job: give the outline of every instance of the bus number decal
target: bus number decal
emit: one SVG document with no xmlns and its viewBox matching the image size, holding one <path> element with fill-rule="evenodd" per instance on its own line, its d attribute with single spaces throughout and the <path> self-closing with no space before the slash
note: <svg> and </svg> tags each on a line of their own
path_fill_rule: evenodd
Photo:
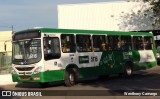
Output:
<svg viewBox="0 0 160 99">
<path fill-rule="evenodd" d="M 96 56 L 94 57 L 93 55 L 91 58 L 91 62 L 95 62 L 93 61 L 97 62 L 98 61 L 98 57 Z"/>
</svg>

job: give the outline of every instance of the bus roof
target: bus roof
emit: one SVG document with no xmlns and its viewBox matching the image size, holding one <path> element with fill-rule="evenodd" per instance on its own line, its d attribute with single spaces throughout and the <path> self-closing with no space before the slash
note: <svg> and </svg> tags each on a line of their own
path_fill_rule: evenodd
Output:
<svg viewBox="0 0 160 99">
<path fill-rule="evenodd" d="M 70 33 L 71 33 L 80 34 L 78 33 L 85 34 L 104 34 L 115 35 L 119 34 L 120 35 L 142 35 L 153 36 L 153 34 L 152 33 L 144 32 L 130 32 L 116 31 L 110 31 L 96 30 L 85 30 L 71 29 L 63 29 L 49 28 L 41 28 L 37 29 L 29 29 L 17 32 L 15 33 L 20 33 L 25 32 L 23 33 L 27 32 L 36 31 L 40 31 L 42 33 L 54 33 L 52 32 L 59 33 L 67 33 L 65 34 Z"/>
</svg>

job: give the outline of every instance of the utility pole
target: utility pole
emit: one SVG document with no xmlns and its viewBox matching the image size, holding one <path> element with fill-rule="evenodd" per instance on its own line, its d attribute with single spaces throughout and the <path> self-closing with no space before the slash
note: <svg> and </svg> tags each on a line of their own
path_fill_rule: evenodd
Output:
<svg viewBox="0 0 160 99">
<path fill-rule="evenodd" d="M 11 28 L 12 28 L 12 36 L 13 34 L 13 24 Z"/>
</svg>

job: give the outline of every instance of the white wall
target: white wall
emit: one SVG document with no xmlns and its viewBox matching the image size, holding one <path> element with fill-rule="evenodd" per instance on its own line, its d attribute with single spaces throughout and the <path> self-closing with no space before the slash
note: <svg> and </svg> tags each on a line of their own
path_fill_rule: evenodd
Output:
<svg viewBox="0 0 160 99">
<path fill-rule="evenodd" d="M 141 2 L 127 2 L 124 1 L 120 2 L 110 2 L 92 3 L 72 4 L 70 4 L 58 5 L 58 26 L 59 28 L 72 29 L 80 29 L 103 30 L 122 31 L 130 31 L 143 30 L 152 29 L 152 23 L 147 16 L 147 18 L 145 18 L 137 12 L 140 11 L 138 10 L 142 11 L 147 8 L 149 8 L 149 5 Z M 132 15 L 130 15 L 134 13 L 136 14 Z M 152 12 L 149 13 L 152 14 Z"/>
</svg>

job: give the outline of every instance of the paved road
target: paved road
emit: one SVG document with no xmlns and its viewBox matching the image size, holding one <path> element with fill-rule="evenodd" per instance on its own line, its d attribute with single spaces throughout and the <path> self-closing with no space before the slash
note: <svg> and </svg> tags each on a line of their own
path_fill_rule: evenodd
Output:
<svg viewBox="0 0 160 99">
<path fill-rule="evenodd" d="M 132 98 L 137 99 L 141 98 L 146 99 L 160 99 L 160 97 L 151 96 L 129 96 L 124 96 L 124 92 L 128 92 L 131 95 L 133 94 L 133 92 L 137 94 L 137 93 L 141 93 L 146 90 L 155 90 L 153 91 L 149 91 L 149 93 L 156 93 L 160 96 L 160 66 L 145 71 L 135 72 L 133 76 L 129 78 L 121 77 L 122 76 L 113 75 L 107 79 L 103 80 L 100 80 L 96 78 L 96 77 L 84 80 L 80 80 L 78 84 L 72 87 L 65 87 L 63 83 L 64 82 L 58 82 L 50 83 L 50 85 L 46 88 L 40 88 L 39 84 L 33 83 L 20 83 L 16 85 L 14 85 L 0 86 L 0 89 L 3 90 L 27 90 L 31 91 L 36 90 L 37 92 L 43 90 L 45 90 L 45 94 L 52 95 L 50 94 L 54 95 L 59 94 L 63 96 L 54 96 L 54 98 L 52 96 L 52 99 L 67 99 L 73 98 L 80 99 L 84 98 L 101 99 L 111 99 L 125 99 Z M 28 97 L 14 97 L 8 98 L 10 97 L 6 97 L 4 98 L 13 99 L 25 99 Z M 35 97 L 33 98 L 40 99 L 48 99 L 48 97 Z M 104 95 L 106 94 L 109 96 L 100 96 L 94 97 L 97 95 Z M 85 95 L 83 96 L 77 97 L 77 95 Z M 132 90 L 131 92 L 128 90 Z M 138 91 L 141 90 L 143 91 Z M 87 96 L 90 95 L 92 96 Z M 0 99 L 2 98 L 1 96 Z"/>
</svg>

